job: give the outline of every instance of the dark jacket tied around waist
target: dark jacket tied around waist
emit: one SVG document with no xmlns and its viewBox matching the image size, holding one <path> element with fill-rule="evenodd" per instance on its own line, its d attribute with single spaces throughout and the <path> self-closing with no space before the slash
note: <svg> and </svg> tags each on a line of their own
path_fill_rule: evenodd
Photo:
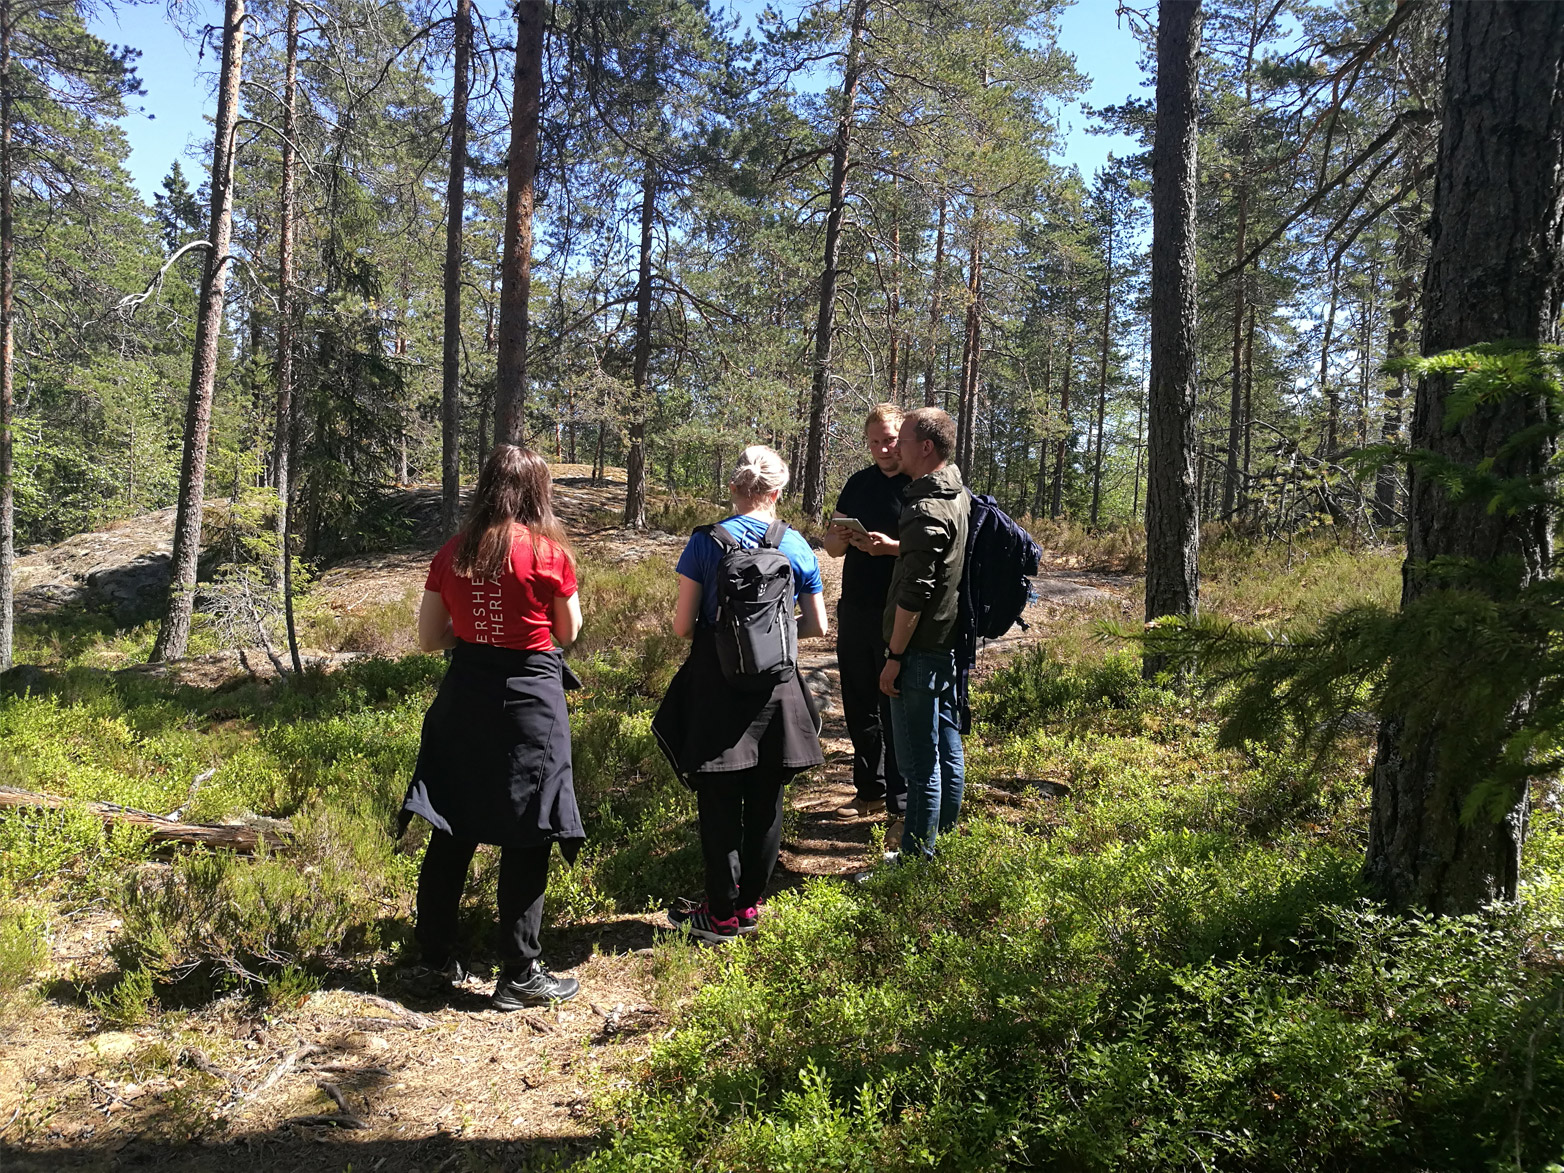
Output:
<svg viewBox="0 0 1564 1173">
<path fill-rule="evenodd" d="M 759 767 L 777 775 L 788 775 L 824 763 L 818 736 L 821 717 L 799 671 L 767 691 L 743 691 L 725 681 L 717 656 L 714 631 L 698 624 L 688 658 L 676 674 L 653 721 L 652 730 L 676 774 L 692 788 L 703 778 Z"/>
<path fill-rule="evenodd" d="M 418 760 L 401 809 L 399 828 L 403 831 L 414 814 L 458 839 L 498 845 L 533 845 L 558 841 L 567 858 L 573 858 L 585 838 L 573 788 L 570 734 L 564 688 L 580 686 L 558 651 L 523 651 L 459 641 L 437 695 L 424 720 Z"/>
</svg>

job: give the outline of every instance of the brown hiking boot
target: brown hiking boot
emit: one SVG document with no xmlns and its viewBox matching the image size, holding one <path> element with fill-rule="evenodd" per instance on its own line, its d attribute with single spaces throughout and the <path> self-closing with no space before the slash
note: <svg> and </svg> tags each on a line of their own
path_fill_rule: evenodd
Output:
<svg viewBox="0 0 1564 1173">
<path fill-rule="evenodd" d="M 836 817 L 845 820 L 856 819 L 880 813 L 885 809 L 885 799 L 866 799 L 855 797 L 852 801 L 836 810 Z"/>
</svg>

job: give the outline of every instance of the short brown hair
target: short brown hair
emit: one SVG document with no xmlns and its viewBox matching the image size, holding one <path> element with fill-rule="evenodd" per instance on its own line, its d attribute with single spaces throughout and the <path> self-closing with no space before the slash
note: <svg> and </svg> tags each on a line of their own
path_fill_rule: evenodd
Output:
<svg viewBox="0 0 1564 1173">
<path fill-rule="evenodd" d="M 897 404 L 886 402 L 882 402 L 873 406 L 868 412 L 864 421 L 863 430 L 865 436 L 871 425 L 878 421 L 894 427 L 899 427 L 904 418 L 904 412 Z"/>
<path fill-rule="evenodd" d="M 912 426 L 915 439 L 919 442 L 930 441 L 941 461 L 948 461 L 954 453 L 956 437 L 956 424 L 944 410 L 933 407 L 922 407 L 907 413 L 903 418 L 902 427 Z"/>
</svg>

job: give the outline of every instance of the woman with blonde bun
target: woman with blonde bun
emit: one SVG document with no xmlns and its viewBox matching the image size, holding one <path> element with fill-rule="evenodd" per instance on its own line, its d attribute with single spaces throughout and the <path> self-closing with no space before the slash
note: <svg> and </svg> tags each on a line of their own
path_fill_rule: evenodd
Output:
<svg viewBox="0 0 1564 1173">
<path fill-rule="evenodd" d="M 689 656 L 674 678 L 652 727 L 675 771 L 697 795 L 707 900 L 670 911 L 670 923 L 704 940 L 722 943 L 758 927 L 758 907 L 779 855 L 784 787 L 794 773 L 822 764 L 819 715 L 812 698 L 792 663 L 769 688 L 739 688 L 726 678 L 718 647 L 719 576 L 727 549 L 774 548 L 785 557 L 791 573 L 792 599 L 800 607 L 797 636 L 824 635 L 828 630 L 818 559 L 802 536 L 776 519 L 776 503 L 790 476 L 784 460 L 770 448 L 756 444 L 744 450 L 729 483 L 734 515 L 693 533 L 677 564 L 679 592 L 674 619 L 675 634 L 692 640 Z"/>
</svg>

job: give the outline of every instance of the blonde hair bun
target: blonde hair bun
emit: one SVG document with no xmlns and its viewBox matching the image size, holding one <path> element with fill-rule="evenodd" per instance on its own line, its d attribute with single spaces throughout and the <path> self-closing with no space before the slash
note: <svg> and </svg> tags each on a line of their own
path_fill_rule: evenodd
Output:
<svg viewBox="0 0 1564 1173">
<path fill-rule="evenodd" d="M 781 491 L 788 483 L 790 476 L 786 463 L 773 448 L 762 445 L 751 445 L 742 452 L 729 484 L 734 500 L 752 500 L 764 494 Z"/>
</svg>

